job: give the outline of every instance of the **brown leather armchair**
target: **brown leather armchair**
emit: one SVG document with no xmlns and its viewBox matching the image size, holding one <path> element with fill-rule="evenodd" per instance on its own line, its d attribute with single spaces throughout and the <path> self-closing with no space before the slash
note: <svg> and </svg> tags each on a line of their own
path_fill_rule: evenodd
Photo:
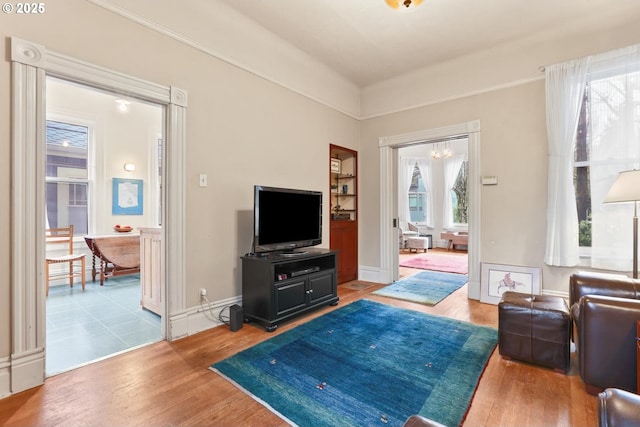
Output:
<svg viewBox="0 0 640 427">
<path fill-rule="evenodd" d="M 599 427 L 637 427 L 640 423 L 640 396 L 626 391 L 613 388 L 609 388 L 602 392 L 598 396 L 598 415 Z"/>
<path fill-rule="evenodd" d="M 637 323 L 640 318 L 640 280 L 581 272 L 572 275 L 570 279 L 570 302 L 575 328 L 576 349 L 580 376 L 588 393 L 595 395 L 607 388 L 617 388 L 633 392 L 637 391 L 637 361 L 636 338 Z"/>
</svg>

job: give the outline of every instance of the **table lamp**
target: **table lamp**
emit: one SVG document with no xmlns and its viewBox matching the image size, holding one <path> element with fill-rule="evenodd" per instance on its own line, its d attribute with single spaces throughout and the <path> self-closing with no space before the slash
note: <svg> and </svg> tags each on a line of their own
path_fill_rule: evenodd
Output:
<svg viewBox="0 0 640 427">
<path fill-rule="evenodd" d="M 638 227 L 637 202 L 640 201 L 640 170 L 635 170 L 621 171 L 609 190 L 605 198 L 604 203 L 613 203 L 634 202 L 633 231 L 633 278 L 638 279 Z"/>
</svg>

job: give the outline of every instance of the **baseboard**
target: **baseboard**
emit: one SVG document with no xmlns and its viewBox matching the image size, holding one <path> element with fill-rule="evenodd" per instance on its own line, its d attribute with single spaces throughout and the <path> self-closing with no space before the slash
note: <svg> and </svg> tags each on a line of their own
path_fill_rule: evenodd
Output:
<svg viewBox="0 0 640 427">
<path fill-rule="evenodd" d="M 36 349 L 26 352 L 11 355 L 10 366 L 10 383 L 11 381 L 10 389 L 11 393 L 16 393 L 44 384 L 45 362 L 45 354 L 43 348 L 36 348 Z"/>
<path fill-rule="evenodd" d="M 220 319 L 220 313 L 226 310 L 231 306 L 235 304 L 242 305 L 242 296 L 237 296 L 217 301 L 211 301 L 195 307 L 192 307 L 179 313 L 174 313 L 169 316 L 169 330 L 167 336 L 167 340 L 171 341 L 189 336 L 224 324 Z M 228 318 L 228 311 L 224 315 Z"/>
<path fill-rule="evenodd" d="M 468 284 L 467 285 L 467 295 L 468 299 L 478 300 L 478 302 L 481 298 L 481 294 L 480 289 L 481 291 L 481 287 L 480 283 L 475 281 L 469 280 Z"/>
<path fill-rule="evenodd" d="M 10 369 L 11 366 L 9 357 L 0 358 L 0 398 L 6 397 L 11 394 L 11 390 L 10 386 L 11 382 Z"/>
<path fill-rule="evenodd" d="M 390 282 L 385 278 L 390 277 L 388 272 L 376 267 L 360 266 L 359 267 L 358 279 L 364 281 L 379 283 L 386 283 Z"/>
</svg>

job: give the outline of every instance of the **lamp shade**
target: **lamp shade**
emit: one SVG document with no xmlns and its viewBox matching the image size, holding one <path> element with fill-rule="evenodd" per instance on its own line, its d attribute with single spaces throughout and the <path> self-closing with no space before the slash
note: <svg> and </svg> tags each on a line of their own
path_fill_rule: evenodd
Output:
<svg viewBox="0 0 640 427">
<path fill-rule="evenodd" d="M 640 170 L 629 170 L 620 172 L 618 176 L 609 190 L 605 198 L 604 203 L 615 203 L 640 201 Z"/>
</svg>

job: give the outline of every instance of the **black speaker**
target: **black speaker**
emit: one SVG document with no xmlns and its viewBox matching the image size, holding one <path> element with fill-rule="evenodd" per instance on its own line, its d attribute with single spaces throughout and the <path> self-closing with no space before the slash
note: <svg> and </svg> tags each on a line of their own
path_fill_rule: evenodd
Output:
<svg viewBox="0 0 640 427">
<path fill-rule="evenodd" d="M 243 309 L 239 305 L 235 304 L 230 307 L 230 312 L 229 321 L 230 331 L 235 332 L 243 327 L 244 319 Z"/>
</svg>

